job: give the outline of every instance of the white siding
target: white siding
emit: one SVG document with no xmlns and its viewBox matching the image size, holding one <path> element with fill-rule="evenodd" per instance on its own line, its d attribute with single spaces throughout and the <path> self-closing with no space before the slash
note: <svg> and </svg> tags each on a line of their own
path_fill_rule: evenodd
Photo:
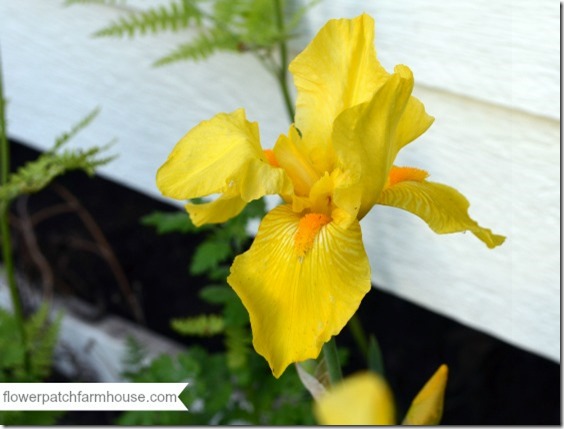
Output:
<svg viewBox="0 0 564 429">
<path fill-rule="evenodd" d="M 330 17 L 352 17 L 365 10 L 376 18 L 378 56 L 388 69 L 402 62 L 412 67 L 418 84 L 416 92 L 437 120 L 430 130 L 401 154 L 400 162 L 429 170 L 433 179 L 456 187 L 472 201 L 471 213 L 481 224 L 509 237 L 503 247 L 490 251 L 471 235 L 436 236 L 418 218 L 394 209 L 378 207 L 362 221 L 366 246 L 372 263 L 374 281 L 391 292 L 529 350 L 559 361 L 560 346 L 559 269 L 559 84 L 559 11 L 556 1 L 473 0 L 469 1 L 326 0 L 307 17 L 308 38 Z M 260 123 L 264 147 L 271 146 L 279 133 L 287 131 L 285 112 L 274 82 L 251 57 L 222 54 L 200 64 L 186 63 L 153 70 L 149 64 L 183 38 L 175 34 L 132 41 L 89 38 L 91 34 L 116 16 L 114 9 L 94 6 L 63 8 L 58 0 L 0 1 L 0 35 L 11 135 L 45 148 L 51 144 L 55 136 L 98 104 L 103 113 L 82 136 L 80 145 L 103 144 L 115 137 L 119 159 L 101 170 L 106 176 L 158 197 L 153 175 L 174 144 L 189 128 L 219 112 L 245 106 L 249 118 Z M 292 44 L 297 50 L 306 42 L 307 37 Z"/>
</svg>

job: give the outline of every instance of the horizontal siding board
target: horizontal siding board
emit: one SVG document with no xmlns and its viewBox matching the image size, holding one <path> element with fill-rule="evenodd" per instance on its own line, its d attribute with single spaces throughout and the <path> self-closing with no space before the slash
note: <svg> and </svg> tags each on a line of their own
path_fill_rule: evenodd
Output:
<svg viewBox="0 0 564 429">
<path fill-rule="evenodd" d="M 378 52 L 388 69 L 401 62 L 413 68 L 418 83 L 417 94 L 437 120 L 426 134 L 403 151 L 398 163 L 426 168 L 433 179 L 456 187 L 471 200 L 471 214 L 486 226 L 509 237 L 506 244 L 492 252 L 470 234 L 436 236 L 419 219 L 395 209 L 378 207 L 361 222 L 376 284 L 400 296 L 557 361 L 559 357 L 559 241 L 556 233 L 559 223 L 559 120 L 554 99 L 559 90 L 555 80 L 552 17 L 545 2 L 502 2 L 439 2 L 402 2 L 382 0 L 374 3 L 325 1 L 308 18 L 312 32 L 330 16 L 354 16 L 361 7 L 376 15 Z M 62 7 L 56 2 L 29 0 L 25 2 L 0 2 L 0 34 L 11 135 L 46 149 L 59 134 L 97 105 L 102 107 L 101 115 L 73 144 L 88 146 L 118 139 L 112 150 L 120 158 L 100 170 L 104 175 L 160 199 L 153 177 L 177 140 L 191 127 L 216 113 L 244 106 L 250 119 L 259 122 L 264 147 L 270 147 L 288 125 L 282 100 L 272 79 L 250 55 L 218 55 L 205 62 L 179 64 L 158 70 L 150 67 L 151 62 L 183 39 L 178 34 L 129 40 L 92 39 L 89 35 L 115 17 L 115 10 L 101 7 Z M 535 17 L 525 26 L 524 16 Z M 295 50 L 305 41 L 295 41 Z"/>
<path fill-rule="evenodd" d="M 529 1 L 508 1 L 474 0 L 470 1 L 416 0 L 399 1 L 395 0 L 338 0 L 323 2 L 309 17 L 312 35 L 330 18 L 352 17 L 366 11 L 376 18 L 376 41 L 381 61 L 390 71 L 397 63 L 405 63 L 413 69 L 417 82 L 423 85 L 478 99 L 554 119 L 559 119 L 560 57 L 559 31 L 560 23 L 558 3 L 551 0 Z"/>
</svg>

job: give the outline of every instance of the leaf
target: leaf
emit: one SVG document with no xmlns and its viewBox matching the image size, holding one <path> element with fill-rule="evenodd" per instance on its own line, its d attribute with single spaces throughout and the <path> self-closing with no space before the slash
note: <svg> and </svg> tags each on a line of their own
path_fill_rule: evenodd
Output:
<svg viewBox="0 0 564 429">
<path fill-rule="evenodd" d="M 184 335 L 202 336 L 204 337 L 213 336 L 224 332 L 225 328 L 224 319 L 220 316 L 211 314 L 209 315 L 202 315 L 194 317 L 190 317 L 181 319 L 173 319 L 171 322 L 171 327 L 177 332 Z"/>
<path fill-rule="evenodd" d="M 227 259 L 231 252 L 230 244 L 223 241 L 206 241 L 199 246 L 194 254 L 190 269 L 191 274 L 196 275 L 202 274 L 208 271 L 212 271 L 218 268 L 219 264 Z"/>
<path fill-rule="evenodd" d="M 381 350 L 379 344 L 376 339 L 374 335 L 371 335 L 369 339 L 367 356 L 368 364 L 368 368 L 374 372 L 381 375 L 381 376 L 385 376 L 383 360 Z"/>
<path fill-rule="evenodd" d="M 58 335 L 62 318 L 62 313 L 59 313 L 53 322 L 49 322 L 49 309 L 47 304 L 42 304 L 38 311 L 36 311 L 26 323 L 27 345 L 31 363 L 31 374 L 28 375 L 34 380 L 41 380 L 47 377 L 50 373 L 53 363 L 52 359 L 54 350 L 57 343 Z"/>
<path fill-rule="evenodd" d="M 26 365 L 24 351 L 13 314 L 0 309 L 0 382 L 39 382 L 44 380 L 49 374 L 53 365 L 53 352 L 56 345 L 62 316 L 58 315 L 54 322 L 49 321 L 49 310 L 47 304 L 43 304 L 24 324 L 26 335 L 26 347 L 30 365 Z"/>
<path fill-rule="evenodd" d="M 83 129 L 87 127 L 100 113 L 100 108 L 98 107 L 94 109 L 77 123 L 73 125 L 69 131 L 62 134 L 56 138 L 55 143 L 53 147 L 49 152 L 55 152 L 75 136 Z"/>
<path fill-rule="evenodd" d="M 55 178 L 69 171 L 76 170 L 82 170 L 89 175 L 93 175 L 96 168 L 109 162 L 115 157 L 100 157 L 100 155 L 109 145 L 87 149 L 79 149 L 60 151 L 61 147 L 92 121 L 98 113 L 98 109 L 95 109 L 71 128 L 68 132 L 61 135 L 56 141 L 52 149 L 40 155 L 36 160 L 29 162 L 10 175 L 7 182 L 0 187 L 0 205 L 7 204 L 20 195 L 38 192 L 44 188 Z"/>
<path fill-rule="evenodd" d="M 439 425 L 443 412 L 444 398 L 448 375 L 448 367 L 443 363 L 439 368 L 427 382 L 414 399 L 402 423 L 404 425 Z"/>
<path fill-rule="evenodd" d="M 223 285 L 208 285 L 201 289 L 199 293 L 200 298 L 205 301 L 209 303 L 216 304 L 224 304 L 238 298 L 235 293 L 230 287 Z"/>
<path fill-rule="evenodd" d="M 186 28 L 192 23 L 200 24 L 202 17 L 202 12 L 190 1 L 184 0 L 180 2 L 172 2 L 167 6 L 161 5 L 141 11 L 132 11 L 127 15 L 120 18 L 106 27 L 96 32 L 94 36 L 101 37 L 120 37 L 127 36 L 132 37 L 137 34 L 143 35 L 149 32 L 154 33 L 165 30 L 177 31 Z"/>
<path fill-rule="evenodd" d="M 191 233 L 195 232 L 199 229 L 193 225 L 187 213 L 183 211 L 173 212 L 168 212 L 156 211 L 141 218 L 141 224 L 148 226 L 153 226 L 156 230 L 157 233 L 161 235 L 175 232 L 184 233 Z"/>
<path fill-rule="evenodd" d="M 155 61 L 154 66 L 161 66 L 168 65 L 175 62 L 189 60 L 194 61 L 203 60 L 209 57 L 217 51 L 236 51 L 238 46 L 237 39 L 231 34 L 227 32 L 222 28 L 217 28 L 206 32 L 202 32 L 198 35 L 190 42 L 181 44 L 171 52 Z"/>
</svg>

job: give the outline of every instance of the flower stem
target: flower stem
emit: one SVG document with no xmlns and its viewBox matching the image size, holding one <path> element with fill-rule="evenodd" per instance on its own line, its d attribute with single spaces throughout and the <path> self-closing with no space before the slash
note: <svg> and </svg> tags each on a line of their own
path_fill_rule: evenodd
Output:
<svg viewBox="0 0 564 429">
<path fill-rule="evenodd" d="M 21 340 L 24 353 L 24 363 L 26 370 L 29 369 L 29 355 L 27 349 L 27 342 L 24 321 L 23 309 L 18 289 L 16 284 L 11 243 L 11 238 L 8 220 L 9 210 L 9 202 L 7 201 L 0 201 L 0 234 L 2 238 L 2 254 L 4 265 L 6 272 L 6 277 L 10 292 L 14 316 Z M 0 59 L 0 186 L 6 184 L 9 176 L 10 160 L 10 154 L 6 128 L 5 105 L 1 65 L 1 57 Z"/>
<path fill-rule="evenodd" d="M 288 63 L 288 59 L 287 46 L 285 38 L 284 11 L 282 0 L 274 0 L 275 2 L 276 23 L 281 36 L 279 44 L 280 62 L 278 73 L 276 73 L 276 77 L 281 89 L 287 113 L 291 122 L 294 122 L 295 113 L 288 86 L 288 77 L 287 73 Z"/>
<path fill-rule="evenodd" d="M 335 339 L 333 336 L 328 342 L 324 344 L 323 349 L 324 356 L 328 371 L 330 381 L 332 385 L 338 383 L 342 378 L 342 373 Z"/>
</svg>

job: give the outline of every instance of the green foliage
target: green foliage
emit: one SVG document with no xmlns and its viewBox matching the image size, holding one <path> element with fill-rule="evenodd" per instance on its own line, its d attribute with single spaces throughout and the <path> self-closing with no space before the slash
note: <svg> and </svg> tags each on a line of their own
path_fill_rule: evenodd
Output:
<svg viewBox="0 0 564 429">
<path fill-rule="evenodd" d="M 131 411 L 123 413 L 118 420 L 119 425 L 171 425 L 234 424 L 238 423 L 267 425 L 272 424 L 314 424 L 311 412 L 311 399 L 302 386 L 294 370 L 290 369 L 278 380 L 273 378 L 264 360 L 256 355 L 251 355 L 247 365 L 234 371 L 229 366 L 225 354 L 219 353 L 213 354 L 195 346 L 188 351 L 173 357 L 166 355 L 159 356 L 144 367 L 127 373 L 127 379 L 136 382 L 189 382 L 188 388 L 179 396 L 189 411 L 184 412 L 154 411 Z"/>
<path fill-rule="evenodd" d="M 173 319 L 171 322 L 171 326 L 175 331 L 184 335 L 203 336 L 203 337 L 212 336 L 223 333 L 225 330 L 225 326 L 224 319 L 220 316 L 212 314 L 208 315 L 202 315 L 195 317 L 191 317 L 179 319 Z"/>
<path fill-rule="evenodd" d="M 129 7 L 123 15 L 94 34 L 99 37 L 130 37 L 149 34 L 157 34 L 165 31 L 174 32 L 185 30 L 190 41 L 181 44 L 164 56 L 155 61 L 155 65 L 163 65 L 185 60 L 199 60 L 204 59 L 219 51 L 252 52 L 262 59 L 269 57 L 274 47 L 294 36 L 298 25 L 305 12 L 320 0 L 309 1 L 302 7 L 292 10 L 287 6 L 288 1 L 280 0 L 282 7 L 288 14 L 286 27 L 281 29 L 277 20 L 276 2 L 269 0 L 171 0 L 167 6 L 161 5 L 140 10 Z M 66 4 L 89 3 L 115 6 L 117 0 L 67 0 Z"/>
<path fill-rule="evenodd" d="M 367 358 L 368 368 L 374 372 L 383 376 L 385 376 L 384 365 L 382 354 L 380 347 L 375 335 L 370 335 L 368 345 L 368 354 Z"/>
<path fill-rule="evenodd" d="M 109 36 L 120 37 L 127 36 L 132 37 L 137 34 L 143 35 L 149 33 L 157 33 L 164 30 L 176 31 L 186 28 L 191 24 L 199 25 L 203 17 L 202 12 L 193 1 L 187 0 L 183 0 L 179 2 L 171 2 L 168 7 L 161 5 L 143 11 L 129 12 L 127 16 L 120 18 L 103 29 L 97 32 L 95 36 Z"/>
<path fill-rule="evenodd" d="M 26 365 L 25 351 L 20 339 L 16 320 L 13 314 L 0 308 L 0 383 L 31 382 L 41 382 L 49 376 L 52 365 L 53 354 L 61 321 L 61 315 L 57 316 L 53 322 L 49 322 L 49 308 L 45 304 L 25 322 L 25 329 L 27 336 L 27 350 L 30 362 Z M 63 412 L 48 412 L 0 411 L 0 424 L 11 425 L 52 425 Z"/>
<path fill-rule="evenodd" d="M 214 28 L 208 30 L 203 30 L 193 38 L 191 42 L 181 44 L 166 55 L 153 62 L 155 66 L 163 66 L 180 61 L 191 60 L 197 61 L 205 59 L 209 57 L 217 51 L 231 51 L 236 50 L 239 45 L 235 37 L 222 29 Z"/>
<path fill-rule="evenodd" d="M 42 154 L 35 160 L 28 163 L 10 175 L 6 184 L 0 187 L 0 205 L 8 204 L 14 199 L 23 194 L 35 193 L 46 187 L 54 178 L 72 170 L 82 170 L 88 174 L 93 176 L 95 168 L 112 160 L 114 157 L 100 157 L 100 153 L 108 147 L 95 147 L 85 150 L 80 149 L 66 150 L 60 150 L 66 143 L 93 120 L 98 113 L 98 109 L 96 109 L 72 127 L 70 131 L 58 137 L 52 149 Z"/>
<path fill-rule="evenodd" d="M 193 257 L 190 272 L 195 275 L 201 274 L 215 270 L 219 267 L 222 262 L 226 261 L 229 256 L 231 256 L 231 246 L 229 242 L 222 241 L 221 238 L 216 236 L 212 239 L 208 240 L 200 245 L 197 249 Z"/>
<path fill-rule="evenodd" d="M 21 344 L 14 315 L 0 308 L 0 382 L 30 382 L 43 380 L 49 375 L 52 362 L 52 354 L 57 341 L 57 337 L 61 320 L 60 314 L 51 324 L 48 319 L 49 315 L 48 307 L 44 305 L 25 322 L 25 328 L 27 336 L 27 348 L 30 360 L 28 370 L 26 370 L 24 360 L 24 349 Z"/>
<path fill-rule="evenodd" d="M 142 225 L 153 226 L 158 234 L 165 234 L 177 232 L 182 233 L 193 233 L 198 231 L 198 228 L 194 226 L 187 215 L 185 211 L 169 212 L 159 212 L 157 211 L 145 216 L 141 220 Z"/>
</svg>

